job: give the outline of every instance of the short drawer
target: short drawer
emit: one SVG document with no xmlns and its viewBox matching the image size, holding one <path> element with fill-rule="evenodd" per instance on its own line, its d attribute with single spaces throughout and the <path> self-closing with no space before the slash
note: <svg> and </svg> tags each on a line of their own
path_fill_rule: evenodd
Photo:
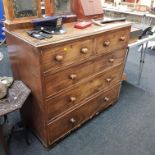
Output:
<svg viewBox="0 0 155 155">
<path fill-rule="evenodd" d="M 81 40 L 78 42 L 71 43 L 69 44 L 65 44 L 57 47 L 51 48 L 47 49 L 49 48 L 42 49 L 42 62 L 43 70 L 45 71 L 49 70 L 53 70 L 60 67 L 69 65 L 70 64 L 77 62 L 81 60 L 83 60 L 90 57 L 92 54 L 93 56 L 93 40 L 89 39 L 87 40 Z"/>
<path fill-rule="evenodd" d="M 73 108 L 78 105 L 85 100 L 89 98 L 93 95 L 103 90 L 105 90 L 115 85 L 121 81 L 123 66 L 122 68 L 122 65 L 114 68 L 105 72 L 103 72 L 95 77 L 88 80 L 76 86 L 69 90 L 65 91 L 64 92 L 60 94 L 55 96 L 47 101 L 47 106 L 48 120 L 55 119 L 55 117 L 60 115 L 70 109 Z"/>
<path fill-rule="evenodd" d="M 96 53 L 100 54 L 105 53 L 106 53 L 117 50 L 117 49 L 126 48 L 128 44 L 129 35 L 130 31 L 130 28 L 120 28 L 122 29 L 118 29 L 114 31 L 105 32 L 103 35 L 96 38 Z"/>
<path fill-rule="evenodd" d="M 67 88 L 68 87 L 73 85 L 90 76 L 95 75 L 95 74 L 103 71 L 103 70 L 123 63 L 124 58 L 126 51 L 123 49 L 122 49 L 106 55 L 81 64 L 79 65 L 74 66 L 68 69 L 61 71 L 58 72 L 54 74 L 50 74 L 45 75 L 44 80 L 45 78 L 45 87 L 46 97 L 53 95 Z"/>
<path fill-rule="evenodd" d="M 85 122 L 90 119 L 94 116 L 114 103 L 118 98 L 120 87 L 120 85 L 117 85 L 110 90 L 106 92 L 103 92 L 98 95 L 91 100 L 86 103 L 83 104 L 83 105 L 67 114 L 60 118 L 54 121 L 48 125 L 49 144 L 51 145 L 52 144 L 61 138 L 68 134 L 73 130 L 79 127 Z"/>
</svg>

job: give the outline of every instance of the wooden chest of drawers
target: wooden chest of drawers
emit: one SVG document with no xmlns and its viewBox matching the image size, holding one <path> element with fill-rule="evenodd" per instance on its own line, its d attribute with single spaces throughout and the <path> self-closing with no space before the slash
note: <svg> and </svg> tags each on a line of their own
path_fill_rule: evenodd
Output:
<svg viewBox="0 0 155 155">
<path fill-rule="evenodd" d="M 29 126 L 40 139 L 45 146 L 47 147 L 54 143 L 65 136 L 88 120 L 116 102 L 119 95 L 123 70 L 130 30 L 130 23 L 126 22 L 120 22 L 122 23 L 109 24 L 104 27 L 98 27 L 94 25 L 91 27 L 84 30 L 78 30 L 73 28 L 73 24 L 65 24 L 68 34 L 57 36 L 55 36 L 51 39 L 39 41 L 30 37 L 26 34 L 26 30 L 17 30 L 13 32 L 6 31 L 10 59 L 15 79 L 21 80 L 31 88 L 32 94 L 27 103 L 25 104 L 22 112 L 26 122 Z"/>
</svg>

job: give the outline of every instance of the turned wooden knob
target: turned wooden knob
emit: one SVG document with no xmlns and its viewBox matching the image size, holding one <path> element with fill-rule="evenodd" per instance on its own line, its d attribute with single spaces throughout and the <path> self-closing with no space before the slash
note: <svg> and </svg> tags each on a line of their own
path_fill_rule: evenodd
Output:
<svg viewBox="0 0 155 155">
<path fill-rule="evenodd" d="M 126 38 L 123 36 L 121 38 L 120 36 L 120 41 L 125 41 Z"/>
<path fill-rule="evenodd" d="M 72 74 L 68 77 L 70 77 L 70 79 L 74 80 L 75 78 L 76 80 L 77 76 L 76 74 Z"/>
<path fill-rule="evenodd" d="M 114 63 L 114 59 L 112 58 L 110 58 L 109 61 L 110 63 Z"/>
<path fill-rule="evenodd" d="M 88 48 L 82 48 L 81 51 L 81 53 L 86 54 L 88 53 Z"/>
<path fill-rule="evenodd" d="M 63 56 L 61 55 L 57 55 L 56 58 L 57 61 L 61 62 L 63 60 Z"/>
<path fill-rule="evenodd" d="M 106 81 L 110 83 L 112 80 L 111 78 L 107 78 Z"/>
<path fill-rule="evenodd" d="M 77 101 L 76 100 L 76 97 L 70 97 L 70 101 L 73 102 Z"/>
<path fill-rule="evenodd" d="M 106 47 L 108 47 L 110 45 L 110 41 L 105 41 L 103 45 Z"/>
<path fill-rule="evenodd" d="M 104 100 L 106 102 L 108 102 L 110 99 L 107 97 L 105 97 Z"/>
<path fill-rule="evenodd" d="M 71 117 L 70 122 L 74 124 L 76 121 L 73 117 L 72 119 Z"/>
</svg>

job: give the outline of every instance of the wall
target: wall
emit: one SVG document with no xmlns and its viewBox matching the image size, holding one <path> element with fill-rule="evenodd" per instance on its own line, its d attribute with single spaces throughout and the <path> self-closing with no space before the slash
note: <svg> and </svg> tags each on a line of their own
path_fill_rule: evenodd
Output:
<svg viewBox="0 0 155 155">
<path fill-rule="evenodd" d="M 151 4 L 151 0 L 140 0 L 139 4 L 149 6 L 150 8 Z"/>
</svg>

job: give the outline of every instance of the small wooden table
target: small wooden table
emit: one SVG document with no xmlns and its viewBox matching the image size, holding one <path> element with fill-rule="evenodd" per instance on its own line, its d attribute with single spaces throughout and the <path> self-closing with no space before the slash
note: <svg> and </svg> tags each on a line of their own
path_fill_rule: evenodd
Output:
<svg viewBox="0 0 155 155">
<path fill-rule="evenodd" d="M 11 87 L 8 92 L 7 98 L 6 98 L 2 100 L 0 100 L 0 117 L 5 116 L 10 113 L 17 110 L 21 109 L 23 105 L 30 93 L 31 92 L 29 88 L 27 88 L 25 84 L 20 81 L 14 81 L 13 85 Z M 6 155 L 8 154 L 8 151 L 7 146 L 5 142 L 2 130 L 3 125 L 0 125 L 0 144 L 3 148 Z"/>
</svg>

